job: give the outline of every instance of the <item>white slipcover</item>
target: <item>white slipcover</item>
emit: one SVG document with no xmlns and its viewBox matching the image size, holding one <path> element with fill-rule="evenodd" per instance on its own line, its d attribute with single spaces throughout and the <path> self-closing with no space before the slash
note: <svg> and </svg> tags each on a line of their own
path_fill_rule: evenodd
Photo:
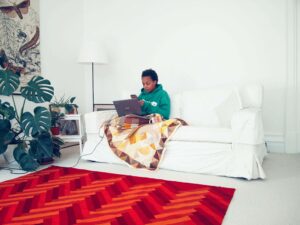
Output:
<svg viewBox="0 0 300 225">
<path fill-rule="evenodd" d="M 261 85 L 251 85 L 249 86 L 234 88 L 230 87 L 206 89 L 179 93 L 171 96 L 171 117 L 177 117 L 185 120 L 191 125 L 180 127 L 176 132 L 166 146 L 166 152 L 159 166 L 160 168 L 197 173 L 202 173 L 234 177 L 242 177 L 248 179 L 266 178 L 266 176 L 261 165 L 266 154 L 266 148 L 264 142 L 264 137 L 261 110 L 263 93 Z M 87 160 L 123 164 L 124 162 L 115 156 L 110 149 L 108 145 L 105 137 L 99 138 L 103 136 L 103 131 L 100 132 L 100 126 L 106 120 L 111 118 L 115 113 L 115 111 L 102 111 L 85 114 L 85 118 L 87 141 L 84 147 L 83 158 Z"/>
</svg>

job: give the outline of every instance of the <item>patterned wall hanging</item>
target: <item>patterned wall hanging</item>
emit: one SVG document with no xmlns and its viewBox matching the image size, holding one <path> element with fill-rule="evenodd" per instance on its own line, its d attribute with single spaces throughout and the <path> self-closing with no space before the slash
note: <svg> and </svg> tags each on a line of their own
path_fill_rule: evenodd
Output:
<svg viewBox="0 0 300 225">
<path fill-rule="evenodd" d="M 20 75 L 20 80 L 23 87 L 33 76 L 41 75 L 40 49 L 39 45 L 40 41 L 39 16 L 39 0 L 0 0 L 0 70 L 9 69 Z"/>
</svg>

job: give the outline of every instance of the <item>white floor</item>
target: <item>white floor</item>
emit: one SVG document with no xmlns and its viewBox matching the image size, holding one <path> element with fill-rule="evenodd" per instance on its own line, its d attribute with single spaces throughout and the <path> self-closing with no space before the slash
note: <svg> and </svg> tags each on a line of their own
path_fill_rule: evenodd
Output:
<svg viewBox="0 0 300 225">
<path fill-rule="evenodd" d="M 159 170 L 154 172 L 137 170 L 125 166 L 101 163 L 95 163 L 81 160 L 76 167 L 85 169 L 140 176 L 157 178 L 218 186 L 235 188 L 236 191 L 223 222 L 224 225 L 300 225 L 300 154 L 291 155 L 281 154 L 269 154 L 264 162 L 263 166 L 267 175 L 267 179 L 263 180 L 245 181 L 247 180 L 197 174 L 193 174 L 163 170 Z M 56 160 L 54 165 L 69 167 L 73 167 L 78 160 L 79 150 L 77 146 L 62 150 L 62 157 Z M 0 170 L 0 181 L 11 179 L 20 175 L 11 174 L 9 170 Z M 0 166 L 4 161 L 0 158 Z"/>
</svg>

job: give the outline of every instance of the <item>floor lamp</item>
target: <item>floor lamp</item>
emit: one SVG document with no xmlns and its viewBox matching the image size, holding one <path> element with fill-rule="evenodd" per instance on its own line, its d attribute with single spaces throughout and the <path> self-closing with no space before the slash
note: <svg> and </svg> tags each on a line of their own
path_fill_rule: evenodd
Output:
<svg viewBox="0 0 300 225">
<path fill-rule="evenodd" d="M 92 98 L 93 106 L 92 111 L 94 111 L 95 102 L 94 97 L 94 64 L 107 64 L 107 58 L 104 51 L 99 46 L 96 42 L 86 42 L 85 44 L 84 42 L 81 48 L 78 60 L 79 63 L 87 64 L 91 64 L 92 66 Z"/>
</svg>

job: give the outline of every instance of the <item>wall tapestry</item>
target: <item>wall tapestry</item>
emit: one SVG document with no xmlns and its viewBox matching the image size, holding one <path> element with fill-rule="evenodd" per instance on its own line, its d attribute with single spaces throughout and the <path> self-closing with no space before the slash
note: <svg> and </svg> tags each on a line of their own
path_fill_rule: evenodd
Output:
<svg viewBox="0 0 300 225">
<path fill-rule="evenodd" d="M 23 87 L 33 76 L 41 75 L 40 50 L 39 44 L 40 42 L 39 15 L 39 0 L 0 0 L 0 69 L 9 69 L 20 75 L 20 80 Z"/>
</svg>

